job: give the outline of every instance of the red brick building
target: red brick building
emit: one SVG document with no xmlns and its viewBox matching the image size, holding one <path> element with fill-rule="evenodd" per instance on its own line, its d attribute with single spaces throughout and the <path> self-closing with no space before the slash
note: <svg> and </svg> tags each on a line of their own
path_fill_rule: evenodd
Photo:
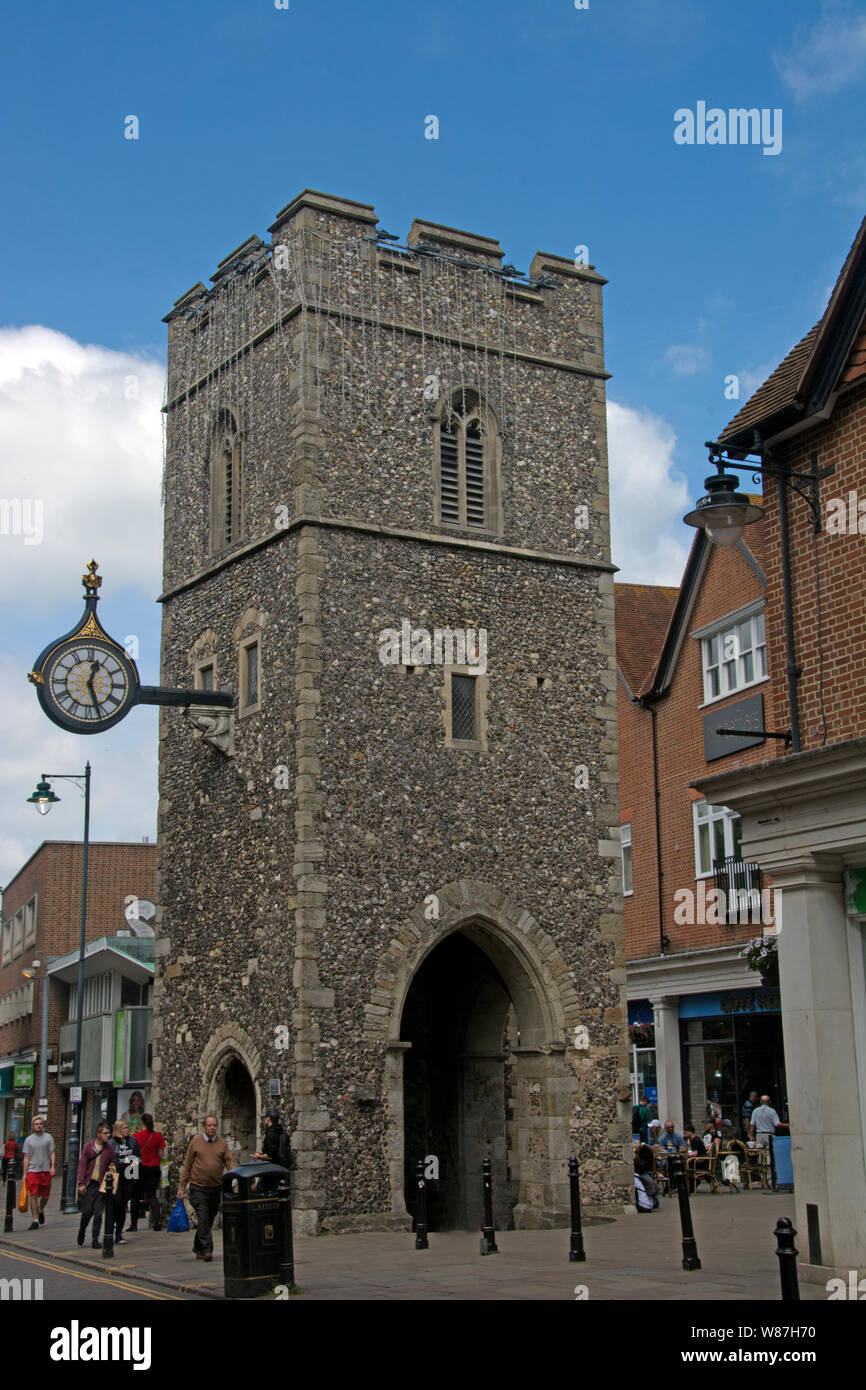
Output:
<svg viewBox="0 0 866 1390">
<path fill-rule="evenodd" d="M 793 730 L 792 748 L 770 761 L 699 779 L 700 792 L 741 812 L 743 853 L 771 874 L 782 903 L 779 958 L 792 1139 L 801 1275 L 817 1281 L 866 1269 L 866 745 L 866 615 L 863 601 L 866 579 L 866 219 L 854 241 L 823 316 L 730 423 L 719 440 L 723 465 L 754 455 L 763 466 L 769 655 L 772 669 L 782 673 L 773 690 L 775 724 Z"/>
<path fill-rule="evenodd" d="M 757 869 L 741 858 L 739 816 L 690 789 L 689 783 L 710 771 L 737 768 L 777 756 L 781 745 L 748 731 L 773 729 L 774 695 L 765 637 L 766 575 L 762 526 L 753 526 L 745 540 L 724 549 L 710 545 L 703 530 L 696 535 L 680 588 L 615 585 L 622 834 L 630 1024 L 653 1023 L 656 1044 L 633 1054 L 634 1094 L 646 1089 L 662 1117 L 701 1126 L 710 1113 L 720 1113 L 742 1130 L 744 1104 L 751 1090 L 770 1091 L 785 1108 L 784 1067 L 778 990 L 764 988 L 739 955 L 745 942 L 773 928 L 772 895 Z M 746 731 L 738 738 L 715 732 L 730 727 Z"/>
<path fill-rule="evenodd" d="M 3 918 L 0 936 L 0 1130 L 25 1135 L 40 1100 L 40 1052 L 45 959 L 79 951 L 83 848 L 80 842 L 44 841 L 6 887 L 3 897 Z M 132 897 L 144 902 L 155 898 L 156 845 L 152 844 L 90 843 L 89 853 L 86 939 L 89 943 L 130 929 L 126 911 Z M 48 977 L 48 1128 L 60 1145 L 65 1127 L 65 1098 L 59 1084 L 59 1038 L 69 1012 L 69 990 L 63 981 Z"/>
</svg>

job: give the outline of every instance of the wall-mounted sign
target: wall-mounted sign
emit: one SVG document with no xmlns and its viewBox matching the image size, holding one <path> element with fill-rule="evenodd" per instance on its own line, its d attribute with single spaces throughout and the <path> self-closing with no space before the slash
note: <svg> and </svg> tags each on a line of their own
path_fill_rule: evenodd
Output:
<svg viewBox="0 0 866 1390">
<path fill-rule="evenodd" d="M 763 695 L 758 694 L 710 712 L 703 717 L 705 761 L 710 762 L 719 758 L 765 742 L 761 733 L 756 734 L 749 731 L 761 731 L 765 728 Z M 742 731 L 742 737 L 717 733 L 720 728 Z"/>
<path fill-rule="evenodd" d="M 125 1075 L 126 1039 L 126 1010 L 118 1010 L 115 1015 L 114 1056 L 113 1073 L 113 1083 L 116 1088 L 124 1085 Z"/>
<path fill-rule="evenodd" d="M 853 917 L 866 916 L 866 868 L 853 868 L 845 871 L 846 916 Z"/>
<path fill-rule="evenodd" d="M 16 1064 L 13 1069 L 13 1088 L 16 1092 L 25 1091 L 29 1091 L 33 1089 L 35 1077 L 35 1064 Z"/>
</svg>

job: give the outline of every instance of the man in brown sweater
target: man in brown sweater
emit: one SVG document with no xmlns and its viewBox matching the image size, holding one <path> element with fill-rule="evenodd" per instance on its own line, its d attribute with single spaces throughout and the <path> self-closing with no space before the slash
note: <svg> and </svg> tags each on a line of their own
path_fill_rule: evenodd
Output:
<svg viewBox="0 0 866 1390">
<path fill-rule="evenodd" d="M 208 1261 L 213 1259 L 213 1241 L 211 1227 L 220 1206 L 222 1175 L 235 1166 L 226 1140 L 217 1136 L 218 1121 L 215 1115 L 207 1115 L 204 1124 L 204 1134 L 197 1136 L 190 1141 L 181 1173 L 177 1197 L 182 1198 L 189 1182 L 189 1199 L 195 1211 L 197 1224 L 193 1250 L 197 1258 Z"/>
</svg>

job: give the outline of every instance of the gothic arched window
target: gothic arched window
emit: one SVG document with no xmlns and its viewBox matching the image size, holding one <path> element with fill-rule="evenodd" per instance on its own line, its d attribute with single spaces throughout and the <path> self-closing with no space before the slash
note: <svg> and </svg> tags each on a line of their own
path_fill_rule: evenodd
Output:
<svg viewBox="0 0 866 1390">
<path fill-rule="evenodd" d="M 454 393 L 439 418 L 437 448 L 436 520 L 438 524 L 468 530 L 480 530 L 497 533 L 502 530 L 499 512 L 499 432 L 494 417 L 482 404 L 476 391 L 460 389 Z"/>
<path fill-rule="evenodd" d="M 210 456 L 210 546 L 212 553 L 221 550 L 235 543 L 241 537 L 242 495 L 242 450 L 240 433 L 232 410 L 224 409 L 219 412 L 212 434 Z"/>
</svg>

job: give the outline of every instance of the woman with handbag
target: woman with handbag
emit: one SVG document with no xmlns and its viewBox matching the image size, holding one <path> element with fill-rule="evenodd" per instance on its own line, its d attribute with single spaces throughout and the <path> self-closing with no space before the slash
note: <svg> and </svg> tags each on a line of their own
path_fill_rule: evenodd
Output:
<svg viewBox="0 0 866 1390">
<path fill-rule="evenodd" d="M 79 1198 L 81 1205 L 81 1218 L 77 1239 L 78 1245 L 83 1246 L 88 1225 L 93 1218 L 92 1248 L 100 1249 L 99 1237 L 104 1207 L 103 1187 L 107 1171 L 114 1165 L 115 1157 L 114 1149 L 109 1141 L 110 1127 L 107 1122 L 101 1122 L 97 1127 L 95 1137 L 84 1146 L 79 1162 L 77 1176 Z"/>
</svg>

